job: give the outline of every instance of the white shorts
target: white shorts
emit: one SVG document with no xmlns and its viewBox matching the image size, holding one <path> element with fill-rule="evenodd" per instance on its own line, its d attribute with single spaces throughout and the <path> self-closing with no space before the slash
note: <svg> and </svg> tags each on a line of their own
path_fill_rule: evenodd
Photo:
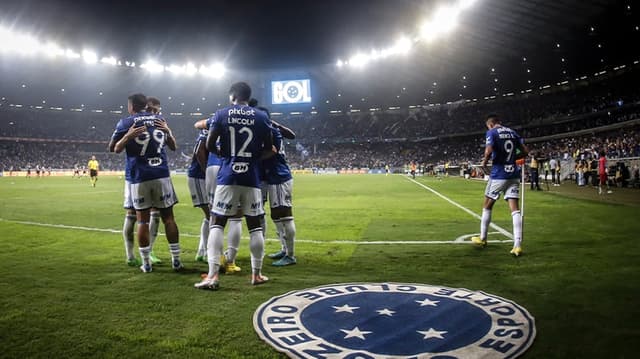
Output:
<svg viewBox="0 0 640 359">
<path fill-rule="evenodd" d="M 176 204 L 178 200 L 170 177 L 167 177 L 143 182 L 139 183 L 131 184 L 131 190 L 134 206 L 136 210 L 145 210 L 152 207 L 161 209 L 162 208 L 169 208 Z"/>
<path fill-rule="evenodd" d="M 239 208 L 245 216 L 256 216 L 263 215 L 264 211 L 262 201 L 261 190 L 258 188 L 234 185 L 218 185 L 216 189 L 214 204 L 211 208 L 212 212 L 217 215 L 230 217 L 237 214 Z"/>
<path fill-rule="evenodd" d="M 486 188 L 485 192 L 485 196 L 494 200 L 499 199 L 501 193 L 504 193 L 504 200 L 513 199 L 519 199 L 519 195 L 520 181 L 518 177 L 514 179 L 489 179 Z"/>
<path fill-rule="evenodd" d="M 125 180 L 124 185 L 124 203 L 123 205 L 124 209 L 131 210 L 135 209 L 133 203 L 133 201 L 131 193 L 131 184 L 129 181 Z"/>
<path fill-rule="evenodd" d="M 292 198 L 293 178 L 281 184 L 269 185 L 268 188 L 270 208 L 283 207 L 292 207 Z"/>
<path fill-rule="evenodd" d="M 194 207 L 198 207 L 205 206 L 209 204 L 208 195 L 206 188 L 205 179 L 199 178 L 188 177 L 188 186 L 190 193 L 192 201 Z"/>
<path fill-rule="evenodd" d="M 208 201 L 210 208 L 213 208 L 213 202 L 216 190 L 217 179 L 217 175 L 221 166 L 208 166 L 205 173 L 206 177 L 205 182 L 206 192 L 208 195 Z"/>
</svg>

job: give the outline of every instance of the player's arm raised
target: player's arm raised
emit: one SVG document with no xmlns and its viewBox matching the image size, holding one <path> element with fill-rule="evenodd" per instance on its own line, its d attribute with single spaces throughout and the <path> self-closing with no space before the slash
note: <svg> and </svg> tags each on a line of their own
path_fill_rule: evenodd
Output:
<svg viewBox="0 0 640 359">
<path fill-rule="evenodd" d="M 201 140 L 197 142 L 193 155 L 202 169 L 207 169 L 208 152 L 206 148 L 205 140 Z"/>
<path fill-rule="evenodd" d="M 131 140 L 137 137 L 147 130 L 146 126 L 141 126 L 139 127 L 131 127 L 119 141 L 115 143 L 114 150 L 115 153 L 121 153 L 125 148 L 127 143 Z"/>
<path fill-rule="evenodd" d="M 207 129 L 207 119 L 202 119 L 204 120 L 200 120 L 194 123 L 194 127 L 197 129 L 201 130 L 203 129 Z"/>
<path fill-rule="evenodd" d="M 282 125 L 277 122 L 272 120 L 271 122 L 273 127 L 279 129 L 283 137 L 289 139 L 295 139 L 296 136 L 294 131 L 287 127 Z"/>
<path fill-rule="evenodd" d="M 108 151 L 110 152 L 114 152 L 115 150 L 115 146 L 117 141 L 116 141 L 112 138 L 111 138 L 108 145 Z"/>
<path fill-rule="evenodd" d="M 219 156 L 220 152 L 216 145 L 217 141 L 220 136 L 220 134 L 217 129 L 211 129 L 208 134 L 206 142 L 206 147 L 207 151 L 208 151 L 215 154 Z"/>
<path fill-rule="evenodd" d="M 162 119 L 158 119 L 154 121 L 154 126 L 158 129 L 165 133 L 166 137 L 165 142 L 168 147 L 174 152 L 177 148 L 177 144 L 174 136 L 172 132 L 168 126 L 166 121 Z"/>
<path fill-rule="evenodd" d="M 265 138 L 263 144 L 263 152 L 261 156 L 261 160 L 263 160 L 268 159 L 272 157 L 277 153 L 277 149 L 276 148 L 273 144 L 273 136 L 271 132 L 271 130 L 270 129 L 268 134 Z"/>
</svg>

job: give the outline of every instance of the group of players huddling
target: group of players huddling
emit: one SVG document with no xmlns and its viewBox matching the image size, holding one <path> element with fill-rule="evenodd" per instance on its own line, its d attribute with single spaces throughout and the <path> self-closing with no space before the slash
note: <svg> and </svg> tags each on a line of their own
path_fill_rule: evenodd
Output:
<svg viewBox="0 0 640 359">
<path fill-rule="evenodd" d="M 195 126 L 199 131 L 188 173 L 188 183 L 194 207 L 201 207 L 204 215 L 196 261 L 208 261 L 209 270 L 194 287 L 201 289 L 219 289 L 219 273 L 232 273 L 242 271 L 235 262 L 242 231 L 241 218 L 245 217 L 249 233 L 249 246 L 251 254 L 251 285 L 265 284 L 269 279 L 262 274 L 266 225 L 264 217 L 264 203 L 269 200 L 273 220 L 282 246 L 279 252 L 269 255 L 275 267 L 296 264 L 294 253 L 295 226 L 292 214 L 292 176 L 285 158 L 283 137 L 294 138 L 295 134 L 289 129 L 271 120 L 268 109 L 257 106 L 257 101 L 251 99 L 251 87 L 242 81 L 232 85 L 229 91 L 230 106 L 217 111 L 211 118 L 197 122 Z M 160 100 L 135 93 L 128 98 L 128 117 L 119 120 L 110 142 L 109 150 L 118 153 L 126 151 L 124 207 L 127 211 L 123 228 L 127 264 L 137 266 L 145 273 L 151 272 L 153 264 L 161 262 L 152 252 L 161 218 L 164 225 L 171 255 L 172 268 L 177 271 L 184 269 L 180 256 L 179 233 L 172 208 L 178 201 L 170 176 L 165 147 L 176 150 L 176 141 L 166 121 L 160 113 Z M 135 257 L 133 231 L 136 220 L 141 262 Z M 229 224 L 227 250 L 223 252 L 224 240 L 224 227 Z"/>
</svg>

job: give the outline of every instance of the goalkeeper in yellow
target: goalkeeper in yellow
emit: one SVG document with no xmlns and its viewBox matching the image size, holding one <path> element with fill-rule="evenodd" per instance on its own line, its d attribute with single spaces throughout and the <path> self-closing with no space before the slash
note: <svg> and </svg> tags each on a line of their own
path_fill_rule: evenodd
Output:
<svg viewBox="0 0 640 359">
<path fill-rule="evenodd" d="M 90 172 L 90 181 L 93 187 L 95 187 L 98 179 L 98 174 L 99 164 L 95 156 L 92 156 L 88 163 L 87 167 L 89 168 Z"/>
</svg>

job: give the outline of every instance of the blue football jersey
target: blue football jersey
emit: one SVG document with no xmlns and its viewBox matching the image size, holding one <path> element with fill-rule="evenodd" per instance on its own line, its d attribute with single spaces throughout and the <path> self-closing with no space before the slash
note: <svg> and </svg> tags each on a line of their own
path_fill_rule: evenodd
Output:
<svg viewBox="0 0 640 359">
<path fill-rule="evenodd" d="M 292 179 L 291 171 L 286 161 L 286 155 L 284 145 L 284 140 L 280 130 L 276 128 L 272 128 L 273 144 L 276 148 L 277 152 L 274 156 L 264 161 L 263 164 L 266 180 L 268 184 L 281 184 L 291 179 Z"/>
<path fill-rule="evenodd" d="M 164 120 L 161 116 L 145 112 L 141 112 L 131 116 L 124 118 L 119 121 L 113 134 L 112 139 L 117 142 L 124 136 L 131 127 L 136 127 L 145 126 L 148 130 L 133 140 L 129 141 L 126 145 L 126 162 L 125 178 L 129 174 L 128 180 L 132 183 L 139 183 L 155 179 L 169 177 L 170 175 L 165 149 L 164 149 L 166 134 L 162 131 L 156 128 L 154 124 L 154 120 Z"/>
<path fill-rule="evenodd" d="M 492 146 L 493 151 L 491 156 L 492 162 L 491 179 L 511 179 L 519 177 L 519 168 L 516 164 L 516 151 L 523 141 L 519 135 L 514 130 L 502 126 L 498 126 L 486 132 L 486 146 Z"/>
<path fill-rule="evenodd" d="M 220 149 L 222 162 L 217 181 L 218 185 L 236 185 L 260 188 L 260 160 L 263 150 L 263 145 L 268 136 L 271 136 L 271 128 L 270 121 L 264 112 L 245 105 L 236 105 L 216 111 L 215 120 L 210 130 L 215 131 L 220 134 Z"/>
<path fill-rule="evenodd" d="M 220 157 L 216 154 L 212 152 L 209 152 L 207 164 L 207 167 L 214 166 L 219 166 L 221 165 L 221 161 Z M 207 129 L 203 131 L 205 131 L 205 141 L 208 134 L 208 132 L 215 121 L 215 117 L 214 115 L 206 121 Z M 217 146 L 219 147 L 219 142 L 218 140 Z"/>
<path fill-rule="evenodd" d="M 201 167 L 198 161 L 195 153 L 198 146 L 205 146 L 208 133 L 208 130 L 204 129 L 200 131 L 195 143 L 191 162 L 187 172 L 188 177 L 204 179 L 205 177 L 205 171 Z"/>
</svg>

